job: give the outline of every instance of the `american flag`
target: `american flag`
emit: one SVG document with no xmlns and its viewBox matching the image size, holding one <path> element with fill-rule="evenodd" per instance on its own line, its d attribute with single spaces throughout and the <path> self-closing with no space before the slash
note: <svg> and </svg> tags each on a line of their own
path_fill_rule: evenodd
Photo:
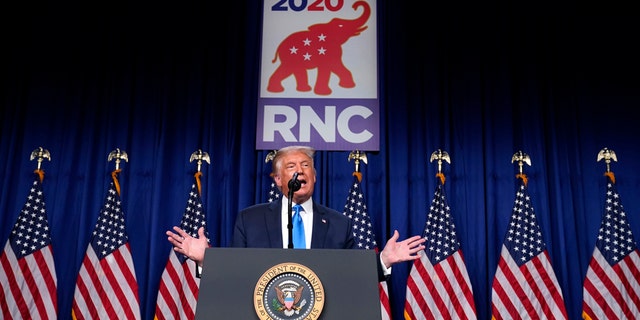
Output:
<svg viewBox="0 0 640 320">
<path fill-rule="evenodd" d="M 267 194 L 268 198 L 268 202 L 271 202 L 279 200 L 281 197 L 281 193 L 277 186 L 276 186 L 275 182 L 272 181 L 271 183 Z"/>
<path fill-rule="evenodd" d="M 42 185 L 43 171 L 37 170 L 37 175 L 30 190 L 29 194 L 0 257 L 0 314 L 2 319 L 57 319 L 57 280 L 53 256 L 50 233 L 45 207 Z"/>
<path fill-rule="evenodd" d="M 501 252 L 492 287 L 492 319 L 568 319 L 561 289 L 555 275 L 545 243 L 531 203 L 527 188 L 526 176 L 519 174 L 520 184 L 516 194 L 515 203 Z"/>
<path fill-rule="evenodd" d="M 377 244 L 373 230 L 371 220 L 367 212 L 367 207 L 364 195 L 362 191 L 360 181 L 362 175 L 358 172 L 354 172 L 354 180 L 349 190 L 344 208 L 343 214 L 349 217 L 353 223 L 353 233 L 357 243 L 357 247 L 361 249 L 374 250 L 378 252 Z M 380 303 L 382 319 L 385 320 L 391 319 L 391 313 L 389 296 L 388 291 L 388 287 L 386 282 L 379 282 Z"/>
<path fill-rule="evenodd" d="M 280 199 L 282 195 L 276 184 L 273 180 L 273 173 L 271 173 L 270 176 L 272 179 L 271 183 L 268 190 L 267 195 L 268 202 L 271 202 L 276 201 Z M 273 160 L 277 152 L 277 150 L 271 150 L 267 155 L 265 161 L 267 163 Z"/>
<path fill-rule="evenodd" d="M 140 311 L 137 281 L 125 224 L 125 217 L 121 207 L 121 202 L 116 170 L 112 175 L 113 179 L 105 197 L 104 205 L 101 210 L 77 278 L 72 309 L 72 315 L 74 319 L 140 319 Z"/>
<path fill-rule="evenodd" d="M 161 278 L 160 286 L 156 304 L 155 319 L 194 319 L 195 315 L 199 290 L 200 278 L 196 276 L 196 266 L 195 262 L 184 255 L 176 253 L 172 248 L 166 266 Z M 206 228 L 206 221 L 203 209 L 203 206 L 199 184 L 200 171 L 196 175 L 196 181 L 191 187 L 188 198 L 185 211 L 183 214 L 180 226 L 184 231 L 188 233 L 193 237 L 198 237 L 198 229 L 205 226 L 205 234 L 209 240 Z"/>
<path fill-rule="evenodd" d="M 606 198 L 602 220 L 593 254 L 586 275 L 583 286 L 583 318 L 589 320 L 594 319 L 640 319 L 640 258 L 638 249 L 616 188 L 613 173 L 608 172 L 609 179 L 607 185 Z"/>
<path fill-rule="evenodd" d="M 427 241 L 425 251 L 418 260 L 414 260 L 407 282 L 406 296 L 404 314 L 406 319 L 477 319 L 472 288 L 464 260 L 450 208 L 447 202 L 443 186 L 443 175 L 439 180 L 427 216 L 423 236 Z"/>
</svg>

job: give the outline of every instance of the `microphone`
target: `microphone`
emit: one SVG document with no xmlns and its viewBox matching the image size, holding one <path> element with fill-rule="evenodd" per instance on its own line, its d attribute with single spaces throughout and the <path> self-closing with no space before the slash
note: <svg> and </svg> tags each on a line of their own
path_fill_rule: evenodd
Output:
<svg viewBox="0 0 640 320">
<path fill-rule="evenodd" d="M 288 188 L 289 188 L 291 193 L 298 191 L 301 187 L 301 184 L 299 180 L 298 179 L 298 172 L 295 172 L 293 175 L 292 179 L 288 182 Z"/>
<path fill-rule="evenodd" d="M 292 203 L 293 193 L 301 188 L 301 184 L 298 179 L 298 172 L 294 172 L 292 179 L 288 183 L 288 189 L 289 187 L 288 196 L 288 222 L 287 226 L 288 232 L 288 248 L 294 248 L 293 243 L 293 234 L 292 229 L 293 231 L 292 214 L 293 216 L 292 207 Z"/>
</svg>

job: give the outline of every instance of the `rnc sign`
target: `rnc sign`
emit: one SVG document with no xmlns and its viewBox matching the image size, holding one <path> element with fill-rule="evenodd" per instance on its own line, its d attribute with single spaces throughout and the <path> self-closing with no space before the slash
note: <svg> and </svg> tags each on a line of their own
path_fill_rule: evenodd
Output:
<svg viewBox="0 0 640 320">
<path fill-rule="evenodd" d="M 379 115 L 378 110 L 372 110 L 368 107 L 360 104 L 337 106 L 339 101 L 333 100 L 334 105 L 318 106 L 311 106 L 265 105 L 259 110 L 258 118 L 263 120 L 258 123 L 258 134 L 261 138 L 257 143 L 259 149 L 277 149 L 285 145 L 300 144 L 311 145 L 320 150 L 362 150 L 377 151 L 379 144 Z M 348 100 L 349 104 L 353 103 L 353 100 Z"/>
<path fill-rule="evenodd" d="M 300 144 L 309 145 L 319 150 L 348 150 L 379 151 L 380 127 L 378 88 L 376 21 L 376 0 L 320 0 L 316 1 L 294 0 L 264 0 L 261 60 L 260 91 L 258 100 L 256 149 L 273 150 L 289 145 Z"/>
</svg>

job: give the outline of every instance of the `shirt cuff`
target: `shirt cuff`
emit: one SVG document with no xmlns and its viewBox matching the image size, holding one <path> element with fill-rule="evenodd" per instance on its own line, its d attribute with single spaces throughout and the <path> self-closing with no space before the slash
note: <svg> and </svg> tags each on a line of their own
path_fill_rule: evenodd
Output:
<svg viewBox="0 0 640 320">
<path fill-rule="evenodd" d="M 380 261 L 381 267 L 383 271 L 384 276 L 388 276 L 387 277 L 391 274 L 392 270 L 392 267 L 387 268 L 382 260 L 381 256 L 379 257 Z"/>
<path fill-rule="evenodd" d="M 201 278 L 202 272 L 203 271 L 203 267 L 199 266 L 196 262 L 196 266 L 195 275 L 197 278 Z"/>
</svg>

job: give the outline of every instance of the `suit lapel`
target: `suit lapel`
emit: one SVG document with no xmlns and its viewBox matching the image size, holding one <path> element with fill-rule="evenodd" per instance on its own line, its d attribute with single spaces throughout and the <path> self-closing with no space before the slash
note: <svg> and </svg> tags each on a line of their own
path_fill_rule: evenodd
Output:
<svg viewBox="0 0 640 320">
<path fill-rule="evenodd" d="M 311 248 L 324 248 L 325 246 L 327 234 L 329 226 L 329 222 L 326 217 L 325 212 L 321 207 L 317 206 L 314 201 L 313 210 L 313 230 L 312 235 Z"/>
<path fill-rule="evenodd" d="M 281 213 L 282 207 L 282 201 L 272 201 L 268 207 L 269 209 L 265 218 L 266 223 L 266 227 L 269 237 L 269 248 L 283 248 L 282 221 L 282 217 Z"/>
</svg>

